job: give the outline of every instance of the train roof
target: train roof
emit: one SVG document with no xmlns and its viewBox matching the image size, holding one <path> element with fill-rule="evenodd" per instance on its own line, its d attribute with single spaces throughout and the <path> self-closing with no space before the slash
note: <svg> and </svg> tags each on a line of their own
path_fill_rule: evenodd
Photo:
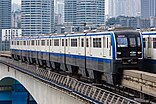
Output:
<svg viewBox="0 0 156 104">
<path fill-rule="evenodd" d="M 148 32 L 142 32 L 142 35 L 156 35 L 156 31 L 150 31 Z"/>
<path fill-rule="evenodd" d="M 33 36 L 25 36 L 11 39 L 14 40 L 28 40 L 39 39 L 54 38 L 70 37 L 87 36 L 91 36 L 106 35 L 110 35 L 114 33 L 118 33 L 122 32 L 120 33 L 131 32 L 138 32 L 136 31 L 132 30 L 134 31 L 130 30 L 124 30 L 122 31 L 111 31 L 97 32 L 82 33 L 77 33 L 63 34 L 59 35 L 53 34 L 47 35 Z"/>
</svg>

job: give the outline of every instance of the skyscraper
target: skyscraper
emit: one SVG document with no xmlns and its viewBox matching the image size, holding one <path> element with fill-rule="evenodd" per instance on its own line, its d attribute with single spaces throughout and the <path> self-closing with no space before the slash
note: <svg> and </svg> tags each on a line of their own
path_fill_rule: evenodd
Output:
<svg viewBox="0 0 156 104">
<path fill-rule="evenodd" d="M 65 23 L 64 22 L 64 2 L 62 1 L 55 1 L 55 17 L 58 17 L 60 25 L 61 24 Z M 56 19 L 55 22 L 56 24 Z"/>
<path fill-rule="evenodd" d="M 138 16 L 140 16 L 140 0 L 106 0 L 106 6 L 107 12 L 106 10 L 106 15 L 108 15 L 108 17 L 112 17 L 123 16 L 135 16 L 133 17 Z"/>
<path fill-rule="evenodd" d="M 1 37 L 2 39 L 2 29 L 6 29 L 11 28 L 11 0 L 0 0 L 0 49 L 1 51 L 3 46 L 2 45 L 1 39 L 2 41 Z"/>
<path fill-rule="evenodd" d="M 141 0 L 141 15 L 143 18 L 156 17 L 156 0 Z"/>
<path fill-rule="evenodd" d="M 30 35 L 28 36 L 35 35 L 44 34 L 53 33 L 54 31 L 54 0 L 22 0 L 21 7 L 22 5 L 22 20 L 21 25 L 22 31 L 22 35 Z"/>
<path fill-rule="evenodd" d="M 104 20 L 105 8 L 104 9 L 105 4 L 105 0 L 78 0 L 77 3 L 77 15 L 76 13 L 77 26 L 82 26 L 87 23 L 91 25 L 94 25 L 95 26 L 104 24 Z"/>
<path fill-rule="evenodd" d="M 64 3 L 65 7 L 64 9 L 65 11 L 65 21 L 63 22 L 68 23 L 72 23 L 73 26 L 83 26 L 88 23 L 88 24 L 99 25 L 104 24 L 104 20 L 105 8 L 105 0 L 65 0 L 65 5 Z"/>
<path fill-rule="evenodd" d="M 64 14 L 65 18 L 64 16 L 64 22 L 67 23 L 71 23 L 72 25 L 76 24 L 76 20 L 77 6 L 77 1 L 79 0 L 64 0 Z"/>
</svg>

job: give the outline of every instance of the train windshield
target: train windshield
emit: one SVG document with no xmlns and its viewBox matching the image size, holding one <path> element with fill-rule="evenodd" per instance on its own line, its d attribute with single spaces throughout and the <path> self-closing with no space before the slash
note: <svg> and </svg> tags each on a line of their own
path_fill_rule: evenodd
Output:
<svg viewBox="0 0 156 104">
<path fill-rule="evenodd" d="M 118 36 L 117 39 L 118 47 L 128 47 L 128 42 L 127 37 L 122 36 Z"/>
<path fill-rule="evenodd" d="M 130 43 L 130 47 L 136 47 L 136 39 L 134 38 L 129 38 Z"/>
</svg>

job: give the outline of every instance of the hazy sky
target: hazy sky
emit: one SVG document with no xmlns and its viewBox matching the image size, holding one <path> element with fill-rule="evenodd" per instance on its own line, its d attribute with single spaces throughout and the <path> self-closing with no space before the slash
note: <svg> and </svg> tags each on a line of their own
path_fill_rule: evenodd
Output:
<svg viewBox="0 0 156 104">
<path fill-rule="evenodd" d="M 21 4 L 21 0 L 12 0 L 12 3 Z"/>
</svg>

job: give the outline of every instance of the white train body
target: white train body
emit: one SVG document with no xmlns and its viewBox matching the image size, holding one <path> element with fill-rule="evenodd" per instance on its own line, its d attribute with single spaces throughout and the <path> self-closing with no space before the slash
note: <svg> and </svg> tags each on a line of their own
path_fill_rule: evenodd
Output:
<svg viewBox="0 0 156 104">
<path fill-rule="evenodd" d="M 58 70 L 63 70 L 69 72 L 73 74 L 79 74 L 84 77 L 88 77 L 92 79 L 101 80 L 103 80 L 109 83 L 116 83 L 118 80 L 119 75 L 123 68 L 139 68 L 141 64 L 143 56 L 142 45 L 142 40 L 141 35 L 139 32 L 133 31 L 120 31 L 118 32 L 104 32 L 90 33 L 72 34 L 53 36 L 39 36 L 30 37 L 16 38 L 12 40 L 11 45 L 12 57 L 16 60 L 20 60 L 29 62 L 31 64 L 37 64 L 41 66 L 49 67 Z"/>
<path fill-rule="evenodd" d="M 149 72 L 156 73 L 156 31 L 153 31 L 149 32 L 145 32 L 141 33 L 143 34 L 144 50 L 144 63 L 143 66 L 144 64 L 144 69 Z"/>
</svg>

